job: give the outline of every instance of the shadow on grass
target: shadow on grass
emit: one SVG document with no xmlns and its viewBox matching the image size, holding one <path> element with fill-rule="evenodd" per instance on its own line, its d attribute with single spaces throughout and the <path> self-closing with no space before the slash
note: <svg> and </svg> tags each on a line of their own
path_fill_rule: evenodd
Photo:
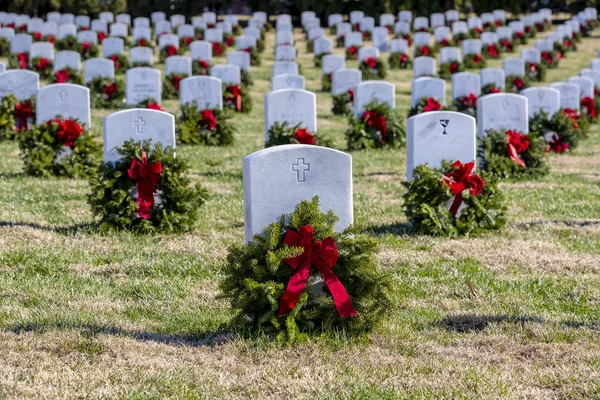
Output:
<svg viewBox="0 0 600 400">
<path fill-rule="evenodd" d="M 139 330 L 129 330 L 118 327 L 96 324 L 61 322 L 49 323 L 26 322 L 13 325 L 9 330 L 15 333 L 19 334 L 23 332 L 33 332 L 40 333 L 45 332 L 51 329 L 79 331 L 86 336 L 93 336 L 101 334 L 132 338 L 136 340 L 160 343 L 177 346 L 202 347 L 212 347 L 226 343 L 236 339 L 238 335 L 225 329 L 219 330 L 191 332 L 187 334 L 164 334 Z"/>
<path fill-rule="evenodd" d="M 61 226 L 43 225 L 35 223 L 14 222 L 8 221 L 0 221 L 0 227 L 24 227 L 47 232 L 53 232 L 68 236 L 71 236 L 78 233 L 90 234 L 94 234 L 99 232 L 99 225 L 95 223 L 91 223 L 77 224 L 69 226 Z"/>
<path fill-rule="evenodd" d="M 504 323 L 523 324 L 527 322 L 542 323 L 542 319 L 537 317 L 521 316 L 495 315 L 478 315 L 469 314 L 465 315 L 453 315 L 445 318 L 436 325 L 441 328 L 450 331 L 462 333 L 475 332 L 479 332 L 485 330 L 491 323 Z"/>
<path fill-rule="evenodd" d="M 362 230 L 362 233 L 369 234 L 376 236 L 382 236 L 387 234 L 396 235 L 414 235 L 408 223 L 394 223 L 394 224 L 364 227 Z"/>
<path fill-rule="evenodd" d="M 565 225 L 569 227 L 580 227 L 578 228 L 600 225 L 600 219 L 590 220 L 576 219 L 574 220 L 542 220 L 518 223 L 514 225 L 516 229 L 526 230 L 538 227 L 552 225 Z"/>
</svg>

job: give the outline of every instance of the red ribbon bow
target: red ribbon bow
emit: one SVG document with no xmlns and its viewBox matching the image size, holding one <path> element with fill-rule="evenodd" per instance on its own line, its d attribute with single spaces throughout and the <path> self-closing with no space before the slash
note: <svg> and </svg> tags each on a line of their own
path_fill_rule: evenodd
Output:
<svg viewBox="0 0 600 400">
<path fill-rule="evenodd" d="M 49 43 L 54 44 L 55 44 L 55 37 L 52 35 L 47 35 L 46 38 L 47 39 Z"/>
<path fill-rule="evenodd" d="M 232 46 L 234 42 L 234 38 L 232 37 L 227 37 L 225 40 L 225 44 L 227 47 L 231 47 Z"/>
<path fill-rule="evenodd" d="M 322 241 L 315 241 L 312 226 L 300 226 L 299 232 L 288 230 L 283 242 L 286 246 L 304 248 L 303 254 L 297 257 L 285 259 L 286 263 L 295 271 L 289 281 L 286 289 L 280 300 L 280 306 L 277 317 L 287 314 L 294 308 L 304 290 L 310 274 L 311 265 L 315 266 L 324 280 L 332 296 L 338 312 L 342 318 L 355 317 L 357 313 L 345 288 L 331 268 L 336 265 L 339 255 L 336 245 L 332 237 L 328 237 Z"/>
<path fill-rule="evenodd" d="M 142 40 L 141 38 L 138 44 L 140 46 L 147 46 L 147 42 L 146 39 L 142 38 Z"/>
<path fill-rule="evenodd" d="M 83 132 L 83 130 L 80 125 L 76 122 L 70 119 L 62 120 L 55 118 L 48 123 L 54 122 L 58 124 L 57 136 L 58 140 L 62 142 L 64 146 L 73 148 L 74 143 L 77 139 Z"/>
<path fill-rule="evenodd" d="M 512 44 L 510 40 L 506 39 L 503 41 L 503 45 L 504 49 L 509 50 L 507 51 L 512 51 Z"/>
<path fill-rule="evenodd" d="M 198 60 L 198 63 L 201 69 L 200 75 L 207 75 L 208 73 L 208 68 L 209 66 L 207 62 L 203 60 Z"/>
<path fill-rule="evenodd" d="M 424 112 L 437 111 L 441 109 L 441 105 L 436 99 L 429 97 L 427 100 L 427 102 L 423 111 Z"/>
<path fill-rule="evenodd" d="M 529 68 L 530 76 L 534 76 L 537 75 L 537 71 L 538 69 L 536 64 L 534 63 L 529 63 Z"/>
<path fill-rule="evenodd" d="M 97 37 L 98 35 L 98 43 L 101 44 L 102 44 L 102 43 L 106 36 L 105 33 L 101 32 L 98 32 Z"/>
<path fill-rule="evenodd" d="M 442 39 L 440 43 L 442 46 L 443 47 L 447 47 L 449 44 L 448 40 L 444 38 L 445 39 Z"/>
<path fill-rule="evenodd" d="M 112 98 L 116 93 L 118 89 L 116 82 L 115 82 L 108 84 L 103 87 L 103 93 L 107 96 L 107 100 L 109 101 L 113 99 Z"/>
<path fill-rule="evenodd" d="M 20 68 L 22 69 L 26 69 L 28 65 L 28 58 L 29 58 L 27 53 L 18 53 L 17 57 L 19 62 Z"/>
<path fill-rule="evenodd" d="M 492 87 L 490 91 L 490 93 L 502 93 L 502 90 L 498 88 L 494 87 Z"/>
<path fill-rule="evenodd" d="M 485 185 L 485 181 L 480 176 L 471 173 L 475 166 L 474 162 L 470 162 L 463 165 L 460 161 L 456 161 L 451 165 L 452 171 L 446 174 L 440 184 L 444 184 L 447 185 L 454 196 L 454 199 L 449 211 L 455 217 L 463 199 L 463 191 L 468 189 L 471 195 L 476 196 L 481 194 Z"/>
<path fill-rule="evenodd" d="M 86 42 L 82 43 L 82 52 L 84 55 L 87 54 L 88 51 L 91 46 L 89 42 Z"/>
<path fill-rule="evenodd" d="M 547 62 L 550 66 L 552 66 L 554 62 L 552 56 L 549 52 L 542 52 L 541 54 L 541 58 Z"/>
<path fill-rule="evenodd" d="M 596 119 L 597 115 L 595 107 L 595 102 L 593 98 L 588 96 L 589 97 L 585 97 L 581 100 L 581 104 L 583 108 L 587 115 L 589 115 L 592 119 Z"/>
<path fill-rule="evenodd" d="M 408 59 L 408 55 L 406 53 L 402 53 L 400 56 L 400 65 L 404 66 L 407 63 Z"/>
<path fill-rule="evenodd" d="M 453 74 L 458 71 L 459 67 L 459 66 L 457 62 L 452 62 L 449 67 L 449 71 L 452 75 Z"/>
<path fill-rule="evenodd" d="M 364 61 L 367 65 L 370 68 L 374 68 L 377 66 L 377 62 L 375 58 L 373 57 L 369 57 L 364 60 Z"/>
<path fill-rule="evenodd" d="M 168 57 L 176 55 L 178 50 L 174 45 L 168 45 L 166 49 L 167 55 Z"/>
<path fill-rule="evenodd" d="M 422 46 L 419 48 L 419 52 L 420 56 L 427 56 L 429 54 L 430 50 L 428 46 Z"/>
<path fill-rule="evenodd" d="M 20 102 L 16 104 L 14 111 L 14 116 L 16 124 L 17 131 L 24 131 L 28 130 L 28 119 L 33 118 L 33 114 L 32 105 L 31 101 L 23 101 L 25 102 Z"/>
<path fill-rule="evenodd" d="M 387 133 L 387 122 L 386 118 L 382 115 L 375 111 L 369 110 L 363 114 L 363 120 L 367 126 L 371 126 L 381 133 L 381 143 L 385 144 Z"/>
<path fill-rule="evenodd" d="M 403 33 L 402 38 L 407 41 L 407 45 L 410 46 L 411 46 L 411 38 L 410 34 L 404 34 Z"/>
<path fill-rule="evenodd" d="M 193 41 L 193 38 L 189 36 L 186 36 L 184 40 L 187 46 L 188 45 Z"/>
<path fill-rule="evenodd" d="M 50 64 L 48 59 L 44 58 L 40 58 L 36 66 L 39 71 L 44 71 L 48 68 Z"/>
<path fill-rule="evenodd" d="M 354 99 L 354 93 L 353 89 L 348 89 L 349 98 L 349 102 L 352 103 L 353 103 Z"/>
<path fill-rule="evenodd" d="M 118 59 L 116 55 L 113 55 L 108 58 L 113 61 L 114 65 L 114 67 L 117 71 L 120 67 L 120 63 L 119 65 Z"/>
<path fill-rule="evenodd" d="M 141 219 L 150 219 L 151 215 L 150 209 L 154 204 L 154 195 L 157 191 L 157 185 L 161 178 L 162 171 L 162 165 L 160 161 L 149 164 L 146 153 L 142 152 L 141 161 L 137 159 L 132 159 L 131 165 L 127 172 L 129 179 L 137 183 L 138 197 L 137 201 L 138 205 L 138 213 Z"/>
<path fill-rule="evenodd" d="M 353 56 L 355 56 L 356 55 L 358 50 L 355 46 L 351 46 L 348 50 L 349 50 L 349 53 Z"/>
<path fill-rule="evenodd" d="M 158 103 L 151 103 L 146 107 L 149 109 L 161 111 L 165 111 L 164 110 Z"/>
<path fill-rule="evenodd" d="M 42 37 L 42 34 L 40 32 L 36 32 L 35 31 L 34 36 L 35 41 L 41 41 Z"/>
<path fill-rule="evenodd" d="M 494 58 L 498 57 L 498 51 L 495 44 L 492 44 L 488 46 L 488 53 L 490 56 L 490 57 Z"/>
<path fill-rule="evenodd" d="M 221 49 L 220 43 L 214 42 L 213 44 L 212 42 L 212 46 L 213 54 L 216 56 L 220 56 L 222 52 Z"/>
<path fill-rule="evenodd" d="M 294 135 L 294 137 L 300 144 L 313 145 L 315 144 L 315 138 L 308 130 L 304 128 L 299 128 Z"/>
<path fill-rule="evenodd" d="M 476 66 L 482 59 L 481 55 L 477 54 L 475 54 L 473 58 L 473 62 Z"/>
<path fill-rule="evenodd" d="M 522 79 L 517 77 L 518 78 L 514 78 L 512 84 L 513 82 L 513 86 L 517 89 L 515 90 L 519 91 L 522 89 L 523 85 L 523 81 Z"/>
<path fill-rule="evenodd" d="M 527 167 L 525 163 L 519 156 L 519 154 L 524 153 L 528 148 L 530 143 L 527 135 L 512 130 L 508 130 L 506 133 L 508 142 L 507 147 L 508 152 L 510 159 L 524 168 Z"/>
<path fill-rule="evenodd" d="M 556 153 L 561 153 L 565 152 L 569 148 L 568 144 L 564 142 L 564 138 L 559 136 L 553 133 L 551 141 L 548 143 L 549 147 L 544 151 L 548 153 L 548 152 L 552 151 Z"/>
<path fill-rule="evenodd" d="M 234 103 L 237 111 L 240 112 L 242 108 L 242 101 L 241 90 L 240 86 L 236 85 L 232 85 L 228 87 L 227 86 L 226 93 L 229 95 L 226 97 L 226 101 Z"/>
<path fill-rule="evenodd" d="M 69 71 L 65 68 L 65 69 L 58 71 L 55 73 L 56 79 L 56 83 L 63 83 L 68 82 L 69 78 L 70 80 L 70 75 Z"/>
<path fill-rule="evenodd" d="M 468 96 L 464 96 L 461 101 L 462 105 L 465 107 L 470 107 L 475 108 L 477 104 L 477 97 L 474 93 L 470 93 Z"/>
<path fill-rule="evenodd" d="M 174 75 L 171 79 L 172 85 L 173 83 L 174 89 L 178 92 L 179 92 L 180 84 L 181 79 L 182 81 L 182 77 L 178 75 Z"/>
<path fill-rule="evenodd" d="M 216 119 L 212 110 L 205 110 L 200 114 L 202 114 L 202 118 L 200 122 L 201 127 L 205 128 L 211 131 L 217 128 L 217 123 Z"/>
<path fill-rule="evenodd" d="M 570 119 L 573 123 L 573 127 L 574 129 L 578 129 L 578 124 L 579 116 L 575 110 L 570 108 L 565 108 L 562 112 L 564 116 L 565 116 Z"/>
</svg>

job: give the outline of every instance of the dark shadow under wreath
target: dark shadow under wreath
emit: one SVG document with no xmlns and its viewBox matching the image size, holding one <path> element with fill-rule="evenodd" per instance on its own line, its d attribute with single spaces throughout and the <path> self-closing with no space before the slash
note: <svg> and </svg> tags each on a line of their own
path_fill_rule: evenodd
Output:
<svg viewBox="0 0 600 400">
<path fill-rule="evenodd" d="M 415 233 L 435 236 L 455 237 L 463 235 L 474 235 L 489 231 L 498 230 L 506 224 L 506 208 L 503 204 L 504 199 L 502 193 L 498 190 L 496 181 L 492 177 L 485 173 L 480 176 L 473 173 L 475 166 L 473 162 L 463 164 L 459 161 L 451 163 L 444 161 L 441 169 L 434 169 L 424 164 L 416 167 L 413 172 L 412 180 L 405 182 L 404 204 L 403 208 L 412 229 Z"/>
<path fill-rule="evenodd" d="M 388 62 L 390 69 L 408 69 L 412 67 L 412 61 L 410 57 L 407 53 L 392 53 L 389 57 Z"/>
<path fill-rule="evenodd" d="M 364 107 L 365 111 L 359 116 L 351 115 L 349 119 L 350 128 L 345 133 L 349 150 L 373 149 L 378 148 L 400 148 L 404 146 L 406 142 L 406 134 L 403 123 L 403 120 L 397 109 L 393 109 L 388 103 L 379 103 L 375 99 Z"/>
<path fill-rule="evenodd" d="M 356 227 L 350 227 L 340 233 L 334 232 L 333 228 L 338 219 L 332 211 L 324 213 L 319 210 L 319 200 L 317 196 L 310 201 L 302 201 L 289 216 L 284 215 L 266 228 L 245 245 L 234 245 L 229 248 L 224 273 L 225 277 L 219 285 L 225 298 L 229 300 L 235 314 L 233 324 L 238 330 L 275 335 L 280 342 L 294 342 L 306 340 L 308 335 L 340 329 L 351 334 L 357 334 L 375 329 L 392 306 L 391 300 L 392 278 L 377 266 L 376 260 L 379 244 L 373 239 L 360 233 Z M 312 248 L 311 256 L 305 253 L 305 248 Z M 290 285 L 291 279 L 303 285 Z"/>
<path fill-rule="evenodd" d="M 294 144 L 298 144 L 315 145 L 325 147 L 332 147 L 332 143 L 328 136 L 324 135 L 316 135 L 304 128 L 302 128 L 300 123 L 291 127 L 287 121 L 282 123 L 276 122 L 270 127 L 267 133 L 267 139 L 265 144 L 265 148 L 279 145 Z"/>
<path fill-rule="evenodd" d="M 574 109 L 560 109 L 551 119 L 546 112 L 542 110 L 534 115 L 529 122 L 530 131 L 535 133 L 544 139 L 548 146 L 545 152 L 563 153 L 569 150 L 575 149 L 578 145 L 580 140 L 584 139 L 588 136 L 585 131 L 585 122 L 580 120 L 580 116 Z"/>
<path fill-rule="evenodd" d="M 385 79 L 387 72 L 386 66 L 384 62 L 379 58 L 372 57 L 368 57 L 360 62 L 359 68 L 362 73 L 362 80 L 374 80 Z"/>
<path fill-rule="evenodd" d="M 103 163 L 90 178 L 91 193 L 88 198 L 93 214 L 99 217 L 100 229 L 105 232 L 124 230 L 140 233 L 179 233 L 193 230 L 198 218 L 200 207 L 208 200 L 208 191 L 199 184 L 193 185 L 187 175 L 190 167 L 182 157 L 175 157 L 175 149 L 171 147 L 164 149 L 160 143 L 152 144 L 150 140 L 139 142 L 130 139 L 117 149 L 122 158 L 114 163 Z"/>
<path fill-rule="evenodd" d="M 83 81 L 80 71 L 74 69 L 69 67 L 67 67 L 55 72 L 52 76 L 50 80 L 51 83 L 71 83 L 81 85 Z"/>
<path fill-rule="evenodd" d="M 182 112 L 179 118 L 176 131 L 178 140 L 182 143 L 189 144 L 201 144 L 211 146 L 225 146 L 233 144 L 235 130 L 230 122 L 231 114 L 230 110 L 198 110 L 197 101 L 187 105 L 182 105 L 181 110 Z"/>
<path fill-rule="evenodd" d="M 111 109 L 118 109 L 124 107 L 125 91 L 123 83 L 106 77 L 97 77 L 87 83 L 87 86 L 90 90 L 90 103 L 92 108 Z"/>
<path fill-rule="evenodd" d="M 348 115 L 352 112 L 352 108 L 354 100 L 354 89 L 350 89 L 345 93 L 337 95 L 332 95 L 332 113 L 335 115 Z"/>
<path fill-rule="evenodd" d="M 20 133 L 29 130 L 29 128 L 34 122 L 36 117 L 35 106 L 36 95 L 27 100 L 19 101 L 12 93 L 3 97 L 0 103 L 0 140 L 9 140 L 18 139 Z"/>
<path fill-rule="evenodd" d="M 535 179 L 546 175 L 549 171 L 545 158 L 546 143 L 544 139 L 538 136 L 538 132 L 532 132 L 525 134 L 511 130 L 505 130 L 499 131 L 491 130 L 487 132 L 487 136 L 481 140 L 481 144 L 478 151 L 478 155 L 481 162 L 482 170 L 500 180 L 507 179 L 513 181 L 524 179 Z"/>
<path fill-rule="evenodd" d="M 59 116 L 41 125 L 32 125 L 30 129 L 19 134 L 19 145 L 24 163 L 24 170 L 27 175 L 45 177 L 50 176 L 73 177 L 82 177 L 89 176 L 101 161 L 101 145 L 90 132 L 85 130 L 77 120 L 63 118 Z"/>
<path fill-rule="evenodd" d="M 437 98 L 430 97 L 426 98 L 425 97 L 420 99 L 416 105 L 410 109 L 408 116 L 409 118 L 416 115 L 426 112 L 435 111 L 440 111 L 444 109 L 444 108 L 440 102 Z"/>
</svg>

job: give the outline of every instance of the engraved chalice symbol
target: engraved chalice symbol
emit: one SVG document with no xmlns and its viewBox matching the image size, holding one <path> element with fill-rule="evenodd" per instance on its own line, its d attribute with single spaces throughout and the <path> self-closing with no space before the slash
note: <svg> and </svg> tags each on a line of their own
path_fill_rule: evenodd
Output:
<svg viewBox="0 0 600 400">
<path fill-rule="evenodd" d="M 439 121 L 440 125 L 442 126 L 444 130 L 442 134 L 447 134 L 446 129 L 449 123 L 449 120 L 447 119 L 442 119 L 440 120 Z"/>
</svg>

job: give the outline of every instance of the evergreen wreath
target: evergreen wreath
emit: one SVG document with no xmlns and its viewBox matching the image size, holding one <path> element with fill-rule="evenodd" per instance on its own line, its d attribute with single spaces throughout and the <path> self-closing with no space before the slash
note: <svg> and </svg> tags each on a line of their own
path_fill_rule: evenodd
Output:
<svg viewBox="0 0 600 400">
<path fill-rule="evenodd" d="M 521 77 L 514 75 L 508 75 L 505 79 L 505 87 L 507 92 L 512 93 L 520 93 L 520 91 L 529 87 L 530 87 L 530 83 L 525 77 Z"/>
<path fill-rule="evenodd" d="M 232 31 L 234 36 L 239 36 L 243 33 L 242 29 L 240 25 L 236 25 L 232 26 Z"/>
<path fill-rule="evenodd" d="M 10 55 L 10 42 L 8 39 L 4 37 L 0 37 L 0 57 L 6 57 Z"/>
<path fill-rule="evenodd" d="M 8 68 L 11 69 L 28 69 L 29 67 L 29 52 L 22 52 L 20 53 L 14 54 L 10 54 L 8 58 Z"/>
<path fill-rule="evenodd" d="M 569 150 L 575 149 L 578 145 L 580 140 L 586 137 L 586 135 L 579 123 L 580 116 L 574 109 L 562 109 L 556 112 L 552 118 L 549 118 L 548 114 L 543 110 L 537 113 L 530 120 L 529 125 L 531 131 L 536 133 L 545 140 L 548 146 L 545 152 L 563 153 Z"/>
<path fill-rule="evenodd" d="M 91 193 L 88 198 L 93 214 L 99 216 L 101 230 L 106 232 L 124 230 L 140 233 L 177 233 L 191 231 L 198 219 L 199 209 L 208 199 L 208 191 L 199 184 L 192 185 L 190 180 L 186 175 L 189 171 L 189 164 L 180 157 L 175 157 L 175 149 L 171 147 L 163 148 L 160 143 L 152 144 L 150 140 L 135 142 L 132 138 L 117 149 L 122 159 L 114 163 L 103 163 L 90 178 Z"/>
<path fill-rule="evenodd" d="M 423 97 L 419 101 L 415 106 L 410 109 L 408 116 L 409 118 L 416 115 L 427 112 L 434 111 L 439 111 L 444 110 L 444 108 L 437 98 L 427 97 L 429 98 Z"/>
<path fill-rule="evenodd" d="M 355 46 L 351 46 L 347 48 L 346 47 L 345 53 L 346 59 L 349 60 L 357 60 L 358 58 L 358 48 Z"/>
<path fill-rule="evenodd" d="M 436 53 L 434 48 L 428 45 L 422 45 L 424 46 L 415 47 L 415 57 L 424 56 L 435 57 Z"/>
<path fill-rule="evenodd" d="M 434 50 L 436 53 L 439 52 L 440 49 L 443 48 L 451 46 L 451 41 L 445 38 L 440 41 L 435 41 L 434 46 Z"/>
<path fill-rule="evenodd" d="M 98 44 L 88 42 L 84 42 L 82 43 L 78 43 L 75 47 L 75 51 L 81 54 L 81 55 L 85 60 L 98 57 L 100 53 Z"/>
<path fill-rule="evenodd" d="M 537 33 L 535 26 L 525 26 L 524 28 L 524 32 L 527 37 L 530 38 L 535 38 Z"/>
<path fill-rule="evenodd" d="M 334 36 L 337 35 L 337 25 L 334 25 L 329 27 L 329 31 L 330 35 Z"/>
<path fill-rule="evenodd" d="M 197 60 L 192 60 L 192 75 L 196 76 L 197 75 L 210 75 L 210 69 L 211 65 L 210 62 L 208 62 L 204 60 L 199 59 Z"/>
<path fill-rule="evenodd" d="M 259 51 L 255 48 L 249 48 L 242 50 L 250 54 L 250 64 L 253 66 L 259 66 L 263 63 L 262 62 Z"/>
<path fill-rule="evenodd" d="M 192 36 L 184 36 L 179 39 L 179 48 L 182 49 L 186 50 L 190 47 L 189 46 L 196 38 Z M 197 40 L 201 40 L 203 39 L 199 39 Z"/>
<path fill-rule="evenodd" d="M 365 111 L 359 116 L 350 115 L 349 119 L 350 127 L 345 133 L 349 150 L 353 150 L 383 148 L 400 148 L 404 146 L 406 142 L 406 134 L 402 118 L 399 114 L 398 110 L 393 108 L 386 103 L 378 103 L 375 99 L 364 107 Z"/>
<path fill-rule="evenodd" d="M 90 102 L 93 109 L 99 108 L 102 109 L 118 109 L 124 107 L 125 93 L 124 85 L 122 82 L 114 81 L 106 77 L 97 77 L 87 83 L 87 86 L 90 90 Z"/>
<path fill-rule="evenodd" d="M 224 43 L 222 42 L 213 42 L 212 45 L 212 54 L 214 57 L 218 57 L 224 55 L 226 51 L 226 47 Z"/>
<path fill-rule="evenodd" d="M 166 59 L 167 58 L 172 56 L 179 55 L 183 54 L 184 50 L 178 48 L 174 45 L 165 45 L 159 52 L 159 59 L 161 63 L 164 63 Z"/>
<path fill-rule="evenodd" d="M 332 112 L 335 115 L 348 115 L 352 112 L 352 108 L 354 100 L 354 90 L 350 89 L 345 93 L 337 95 L 333 95 L 332 98 L 333 101 Z"/>
<path fill-rule="evenodd" d="M 188 77 L 186 74 L 178 73 L 172 73 L 163 78 L 162 89 L 162 95 L 163 99 L 172 100 L 179 99 L 179 95 L 180 81 Z"/>
<path fill-rule="evenodd" d="M 389 55 L 388 63 L 391 69 L 408 69 L 412 67 L 412 61 L 410 57 L 407 53 L 393 53 Z"/>
<path fill-rule="evenodd" d="M 131 108 L 144 108 L 161 111 L 165 111 L 158 103 L 154 98 L 148 98 L 140 102 L 133 107 Z"/>
<path fill-rule="evenodd" d="M 224 45 L 227 47 L 225 48 L 230 48 L 235 46 L 236 42 L 235 36 L 232 34 L 227 33 L 223 33 Z"/>
<path fill-rule="evenodd" d="M 56 40 L 54 45 L 56 50 L 58 51 L 67 50 L 74 50 L 75 52 L 77 45 L 77 38 L 73 36 L 68 36 L 61 39 Z"/>
<path fill-rule="evenodd" d="M 374 80 L 385 79 L 387 74 L 387 70 L 384 62 L 379 58 L 372 57 L 368 57 L 360 62 L 359 68 L 362 73 L 362 78 L 365 80 Z"/>
<path fill-rule="evenodd" d="M 555 42 L 553 46 L 557 58 L 560 59 L 564 58 L 565 57 L 568 50 L 567 46 L 563 43 L 557 42 Z"/>
<path fill-rule="evenodd" d="M 479 156 L 482 169 L 491 175 L 496 179 L 505 179 L 514 180 L 538 178 L 547 174 L 549 169 L 545 161 L 546 142 L 543 138 L 539 137 L 537 132 L 531 132 L 527 135 L 516 131 L 508 130 L 495 131 L 491 129 L 482 141 L 479 151 Z"/>
<path fill-rule="evenodd" d="M 112 60 L 114 64 L 115 73 L 123 73 L 127 70 L 129 63 L 127 57 L 123 54 L 114 54 L 110 56 L 109 55 L 108 59 Z"/>
<path fill-rule="evenodd" d="M 287 121 L 282 123 L 276 121 L 269 129 L 267 135 L 267 139 L 265 144 L 265 148 L 279 145 L 294 144 L 298 144 L 315 145 L 325 147 L 332 147 L 332 141 L 325 135 L 315 135 L 305 128 L 300 128 L 301 124 L 300 123 L 291 127 Z"/>
<path fill-rule="evenodd" d="M 254 83 L 251 75 L 250 72 L 242 68 L 241 69 L 241 81 L 243 86 L 247 89 L 249 89 L 253 87 Z"/>
<path fill-rule="evenodd" d="M 483 33 L 483 29 L 479 27 L 477 27 L 469 30 L 469 37 L 473 39 L 480 39 L 481 34 Z"/>
<path fill-rule="evenodd" d="M 469 35 L 465 33 L 459 33 L 455 35 L 453 35 L 453 45 L 454 47 L 458 47 L 461 46 L 462 42 L 465 40 L 469 39 Z"/>
<path fill-rule="evenodd" d="M 452 164 L 444 160 L 441 169 L 433 169 L 424 164 L 418 166 L 414 169 L 412 180 L 404 183 L 406 190 L 404 194 L 404 211 L 413 231 L 419 234 L 436 236 L 455 237 L 463 235 L 475 235 L 488 231 L 498 230 L 506 224 L 506 208 L 503 204 L 504 198 L 493 178 L 485 173 L 480 176 L 472 173 L 475 166 L 473 162 L 463 164 L 459 161 Z"/>
<path fill-rule="evenodd" d="M 30 129 L 19 134 L 19 145 L 24 163 L 24 170 L 27 175 L 44 177 L 51 176 L 74 177 L 85 177 L 92 173 L 99 163 L 101 158 L 101 145 L 90 132 L 85 130 L 77 119 L 64 119 L 60 116 L 43 124 L 30 126 Z"/>
<path fill-rule="evenodd" d="M 0 140 L 9 140 L 18 139 L 18 135 L 23 131 L 27 131 L 29 127 L 35 120 L 36 111 L 35 104 L 36 96 L 32 96 L 29 100 L 19 101 L 12 93 L 3 97 L 0 103 Z"/>
<path fill-rule="evenodd" d="M 220 286 L 225 298 L 229 300 L 235 315 L 233 324 L 240 330 L 273 334 L 281 342 L 295 342 L 306 339 L 309 335 L 340 329 L 351 334 L 357 334 L 375 329 L 391 307 L 392 278 L 379 269 L 375 260 L 380 245 L 373 239 L 360 233 L 353 225 L 339 234 L 332 229 L 339 218 L 330 210 L 325 214 L 319 210 L 319 198 L 315 197 L 310 201 L 303 200 L 290 215 L 283 215 L 244 245 L 233 245 L 228 250 L 227 263 L 224 269 L 225 277 Z M 311 254 L 305 252 L 312 247 Z M 292 281 L 300 284 L 292 286 Z"/>
<path fill-rule="evenodd" d="M 516 39 L 512 38 L 514 39 L 501 39 L 500 43 L 501 45 L 502 52 L 504 52 L 513 53 L 518 45 Z"/>
<path fill-rule="evenodd" d="M 547 68 L 556 68 L 558 65 L 558 59 L 553 51 L 544 51 L 542 52 L 541 53 L 541 60 L 543 65 Z"/>
<path fill-rule="evenodd" d="M 480 54 L 468 54 L 464 56 L 464 68 L 469 69 L 475 69 L 477 68 L 482 69 L 487 67 L 487 62 L 485 58 Z"/>
<path fill-rule="evenodd" d="M 198 111 L 197 102 L 192 103 L 181 107 L 182 112 L 177 125 L 177 137 L 180 142 L 186 144 L 201 144 L 209 146 L 225 146 L 233 144 L 235 130 L 230 121 L 231 113 L 227 110 L 206 110 Z"/>
<path fill-rule="evenodd" d="M 521 45 L 525 45 L 528 43 L 528 39 L 527 35 L 524 34 L 524 32 L 514 32 L 513 35 L 513 40 L 517 42 L 516 43 Z"/>
<path fill-rule="evenodd" d="M 249 113 L 252 109 L 253 104 L 251 96 L 248 89 L 242 85 L 230 85 L 224 84 L 222 92 L 223 92 L 223 106 L 236 112 Z"/>
<path fill-rule="evenodd" d="M 463 72 L 465 69 L 463 64 L 456 60 L 455 61 L 451 61 L 440 65 L 439 76 L 441 79 L 450 80 L 452 75 L 459 72 Z"/>
<path fill-rule="evenodd" d="M 153 49 L 154 49 L 154 46 L 152 40 L 149 40 L 144 38 L 140 38 L 136 40 L 134 44 L 134 47 L 147 47 Z"/>
<path fill-rule="evenodd" d="M 46 42 L 50 43 L 54 45 L 56 41 L 56 39 L 54 35 L 46 35 L 42 37 L 40 41 Z"/>
<path fill-rule="evenodd" d="M 504 91 L 500 88 L 496 87 L 497 86 L 493 83 L 489 83 L 485 85 L 484 85 L 481 90 L 481 94 L 484 95 L 496 93 L 501 93 Z"/>
<path fill-rule="evenodd" d="M 500 59 L 501 57 L 501 52 L 502 54 L 501 48 L 498 44 L 494 43 L 486 45 L 483 45 L 482 50 L 482 55 L 487 59 Z"/>
<path fill-rule="evenodd" d="M 528 80 L 532 81 L 541 82 L 545 80 L 547 69 L 544 63 L 540 63 L 526 62 L 526 73 Z"/>
<path fill-rule="evenodd" d="M 149 68 L 153 67 L 153 64 L 149 62 L 143 61 L 136 61 L 130 63 L 130 68 L 145 67 L 149 67 Z"/>
<path fill-rule="evenodd" d="M 585 97 L 581 99 L 581 114 L 588 123 L 595 123 L 597 118 L 597 110 L 599 110 L 600 97 L 595 98 L 591 97 Z"/>
<path fill-rule="evenodd" d="M 483 23 L 483 31 L 486 32 L 495 32 L 496 30 L 496 26 L 495 21 L 493 22 L 487 22 Z"/>
<path fill-rule="evenodd" d="M 341 36 L 336 36 L 336 47 L 339 48 L 344 48 L 345 46 L 345 35 L 339 35 Z"/>
<path fill-rule="evenodd" d="M 256 48 L 260 54 L 261 53 L 264 52 L 265 48 L 265 42 L 264 38 L 260 38 L 262 39 L 258 39 L 256 43 L 257 43 Z"/>
<path fill-rule="evenodd" d="M 403 34 L 397 34 L 393 37 L 396 39 L 402 39 L 406 40 L 408 46 L 410 47 L 412 43 L 412 37 L 410 33 L 405 33 Z"/>
<path fill-rule="evenodd" d="M 322 80 L 322 91 L 325 92 L 330 92 L 332 87 L 332 73 L 328 73 L 330 74 L 323 74 L 322 77 L 321 82 Z"/>
<path fill-rule="evenodd" d="M 314 48 L 314 41 L 312 40 L 307 40 L 306 52 L 308 53 L 312 53 Z"/>
<path fill-rule="evenodd" d="M 52 76 L 50 80 L 51 83 L 71 83 L 81 85 L 83 82 L 82 75 L 81 77 L 80 72 L 70 67 L 66 67 L 61 70 L 55 72 Z"/>
<path fill-rule="evenodd" d="M 48 79 L 52 76 L 53 70 L 53 61 L 43 57 L 34 57 L 31 61 L 31 70 L 38 73 L 41 79 Z"/>
<path fill-rule="evenodd" d="M 322 58 L 326 55 L 332 54 L 330 53 L 319 53 L 321 54 L 316 54 L 314 57 L 314 65 L 316 68 L 320 68 L 322 65 Z"/>
<path fill-rule="evenodd" d="M 469 95 L 457 98 L 453 100 L 450 110 L 460 112 L 471 116 L 476 118 L 477 112 L 477 101 L 478 97 L 474 93 L 470 93 Z"/>
<path fill-rule="evenodd" d="M 372 35 L 370 31 L 364 31 L 363 33 L 362 31 L 363 41 L 371 41 L 372 37 Z"/>
</svg>

